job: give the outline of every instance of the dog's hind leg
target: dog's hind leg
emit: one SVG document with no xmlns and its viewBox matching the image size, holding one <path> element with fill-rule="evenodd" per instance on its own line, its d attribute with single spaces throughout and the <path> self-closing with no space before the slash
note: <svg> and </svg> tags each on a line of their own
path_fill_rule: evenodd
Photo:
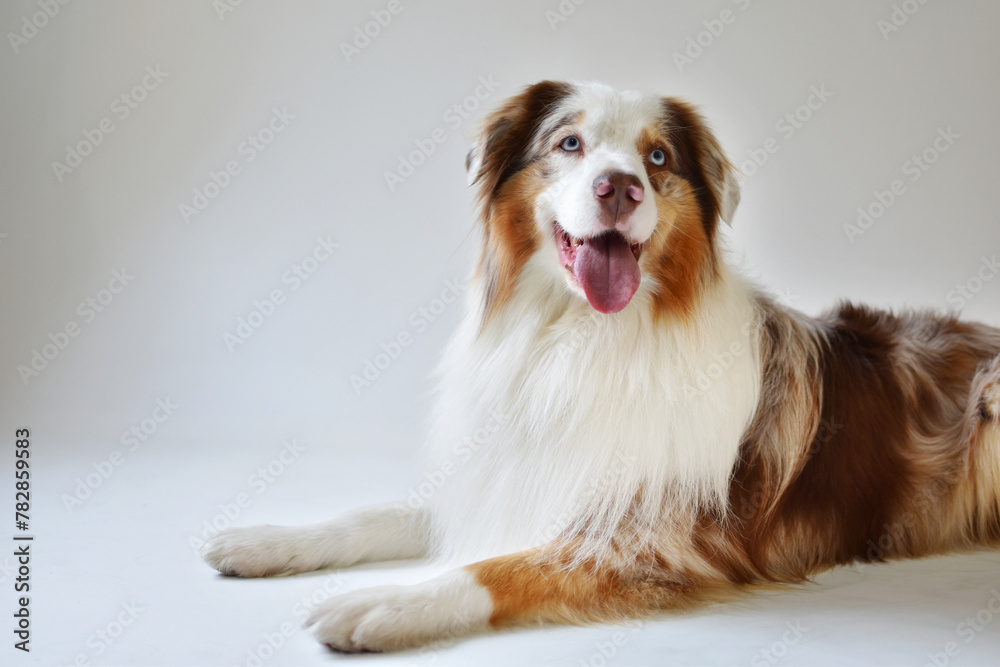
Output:
<svg viewBox="0 0 1000 667">
<path fill-rule="evenodd" d="M 209 539 L 202 547 L 202 556 L 210 565 L 224 574 L 245 577 L 260 577 L 307 572 L 328 568 L 339 568 L 366 562 L 416 558 L 426 555 L 429 547 L 429 534 L 425 512 L 397 504 L 359 510 L 325 523 L 292 527 L 265 525 L 227 529 Z"/>
</svg>

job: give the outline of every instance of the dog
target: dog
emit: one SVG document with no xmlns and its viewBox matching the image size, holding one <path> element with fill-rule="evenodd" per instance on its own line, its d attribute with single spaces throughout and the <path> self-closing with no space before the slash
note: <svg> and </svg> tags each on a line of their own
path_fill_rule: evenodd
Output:
<svg viewBox="0 0 1000 667">
<path fill-rule="evenodd" d="M 1000 329 L 932 312 L 885 312 L 845 302 L 816 319 L 779 304 L 726 263 L 718 225 L 730 222 L 740 197 L 735 172 L 699 111 L 680 99 L 616 90 L 600 84 L 543 81 L 514 96 L 488 116 L 465 165 L 480 200 L 481 246 L 467 293 L 467 313 L 443 355 L 427 456 L 426 483 L 406 502 L 363 510 L 323 524 L 296 528 L 268 526 L 228 529 L 206 543 L 203 557 L 221 573 L 251 578 L 430 556 L 465 564 L 420 585 L 363 589 L 334 597 L 316 608 L 306 623 L 320 641 L 339 651 L 390 651 L 511 626 L 621 620 L 731 599 L 756 588 L 798 582 L 837 565 L 997 546 L 1000 541 Z"/>
</svg>

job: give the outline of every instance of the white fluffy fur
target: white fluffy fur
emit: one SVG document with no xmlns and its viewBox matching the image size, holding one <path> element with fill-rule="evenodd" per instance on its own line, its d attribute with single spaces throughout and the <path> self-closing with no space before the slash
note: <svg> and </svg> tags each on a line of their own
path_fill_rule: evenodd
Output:
<svg viewBox="0 0 1000 667">
<path fill-rule="evenodd" d="M 465 560 L 510 552 L 544 543 L 570 529 L 587 527 L 589 546 L 579 557 L 595 555 L 613 536 L 640 490 L 670 490 L 681 508 L 693 500 L 723 503 L 741 436 L 755 409 L 760 383 L 756 315 L 743 282 L 727 273 L 703 299 L 689 327 L 653 324 L 647 275 L 629 307 L 615 315 L 597 315 L 584 300 L 568 293 L 546 265 L 553 261 L 546 249 L 530 261 L 514 297 L 501 316 L 479 335 L 481 314 L 472 308 L 445 353 L 428 466 L 431 471 L 458 467 L 431 500 L 433 522 L 445 555 Z M 460 444 L 497 414 L 504 416 L 499 429 L 471 455 Z M 662 499 L 657 493 L 646 493 L 639 524 L 652 526 L 664 519 Z M 730 363 L 729 372 L 714 373 L 711 365 Z"/>
</svg>

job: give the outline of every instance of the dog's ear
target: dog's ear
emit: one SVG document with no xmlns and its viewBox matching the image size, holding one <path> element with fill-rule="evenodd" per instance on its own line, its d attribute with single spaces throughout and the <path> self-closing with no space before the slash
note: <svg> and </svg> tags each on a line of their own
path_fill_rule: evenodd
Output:
<svg viewBox="0 0 1000 667">
<path fill-rule="evenodd" d="M 666 129 L 674 149 L 677 173 L 690 182 L 705 214 L 704 222 L 710 235 L 714 228 L 718 217 L 728 224 L 732 224 L 733 215 L 740 199 L 740 190 L 735 167 L 730 163 L 720 145 L 703 118 L 690 104 L 675 98 L 663 98 Z"/>
<path fill-rule="evenodd" d="M 553 110 L 573 89 L 570 84 L 551 81 L 543 81 L 527 88 L 519 94 L 507 100 L 501 107 L 486 118 L 475 144 L 468 154 L 466 161 L 470 185 L 478 185 L 478 195 L 484 214 L 488 217 L 494 199 L 500 188 L 509 178 L 528 165 L 535 158 L 532 154 L 540 126 Z"/>
</svg>

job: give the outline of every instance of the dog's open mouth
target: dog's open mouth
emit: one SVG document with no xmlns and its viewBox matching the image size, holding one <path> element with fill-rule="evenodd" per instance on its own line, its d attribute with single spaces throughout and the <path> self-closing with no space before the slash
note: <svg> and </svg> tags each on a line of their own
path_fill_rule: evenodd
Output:
<svg viewBox="0 0 1000 667">
<path fill-rule="evenodd" d="M 576 238 L 567 233 L 559 224 L 555 222 L 555 238 L 561 262 L 583 289 L 591 306 L 602 313 L 615 313 L 625 308 L 637 290 L 641 279 L 638 261 L 642 251 L 642 243 L 631 243 L 618 231 L 610 230 L 596 236 L 585 239 Z"/>
</svg>

